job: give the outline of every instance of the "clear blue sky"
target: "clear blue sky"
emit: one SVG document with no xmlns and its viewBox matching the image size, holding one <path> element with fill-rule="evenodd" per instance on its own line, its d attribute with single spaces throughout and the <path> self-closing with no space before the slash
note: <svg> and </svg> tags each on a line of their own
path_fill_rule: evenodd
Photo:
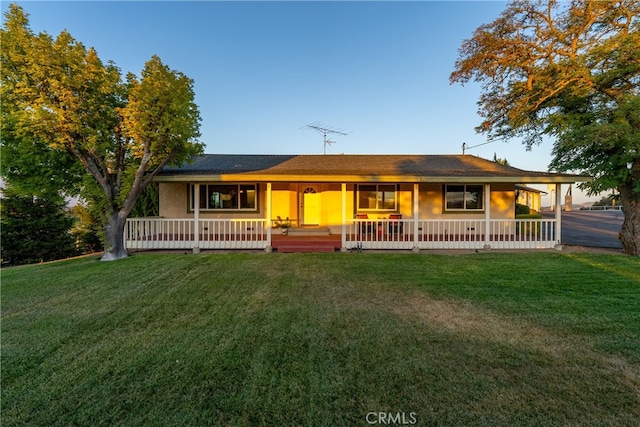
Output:
<svg viewBox="0 0 640 427">
<path fill-rule="evenodd" d="M 474 128 L 480 121 L 476 103 L 480 93 L 478 84 L 450 85 L 449 80 L 462 41 L 470 37 L 476 28 L 497 18 L 506 5 L 505 1 L 329 2 L 173 2 L 157 1 L 135 2 L 49 2 L 19 1 L 29 15 L 31 28 L 36 32 L 45 31 L 55 36 L 65 29 L 85 45 L 94 47 L 103 61 L 112 60 L 122 71 L 139 74 L 146 60 L 156 54 L 170 67 L 181 71 L 194 80 L 196 99 L 202 118 L 201 130 L 207 153 L 318 154 L 323 152 L 322 135 L 304 126 L 316 122 L 349 132 L 347 136 L 332 135 L 335 144 L 328 148 L 328 153 L 363 154 L 394 153 L 459 154 L 463 142 L 472 147 L 487 142 L 486 137 L 475 133 Z M 551 142 L 527 152 L 518 140 L 492 143 L 469 149 L 468 153 L 491 159 L 495 153 L 515 167 L 545 171 L 550 161 Z M 2 2 L 2 11 L 6 10 L 9 2 Z"/>
</svg>

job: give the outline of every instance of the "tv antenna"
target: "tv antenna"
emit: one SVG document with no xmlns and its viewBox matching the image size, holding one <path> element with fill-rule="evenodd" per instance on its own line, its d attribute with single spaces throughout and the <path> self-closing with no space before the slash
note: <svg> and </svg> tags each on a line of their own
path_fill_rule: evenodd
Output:
<svg viewBox="0 0 640 427">
<path fill-rule="evenodd" d="M 326 150 L 328 145 L 333 145 L 336 141 L 329 139 L 327 135 L 330 134 L 347 135 L 348 133 L 340 129 L 329 127 L 318 122 L 314 122 L 305 126 L 307 128 L 315 130 L 323 135 L 323 154 L 327 155 L 326 154 Z"/>
</svg>

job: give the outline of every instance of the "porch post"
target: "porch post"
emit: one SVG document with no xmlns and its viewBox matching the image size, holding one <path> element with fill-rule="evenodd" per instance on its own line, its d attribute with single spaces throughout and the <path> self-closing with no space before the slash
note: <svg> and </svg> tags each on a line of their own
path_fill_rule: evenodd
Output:
<svg viewBox="0 0 640 427">
<path fill-rule="evenodd" d="M 341 186 L 341 245 L 342 251 L 346 251 L 347 246 L 346 235 L 346 203 L 347 198 L 346 187 L 346 183 L 342 183 Z"/>
<path fill-rule="evenodd" d="M 562 212 L 561 203 L 561 184 L 557 183 L 555 187 L 555 193 L 556 191 L 555 198 L 555 216 L 556 222 L 555 227 L 556 245 L 556 249 L 561 249 L 561 210 Z"/>
<path fill-rule="evenodd" d="M 194 187 L 194 230 L 193 253 L 200 253 L 199 242 L 199 224 L 200 202 L 200 184 L 195 182 Z"/>
<path fill-rule="evenodd" d="M 272 252 L 272 227 L 271 223 L 272 213 L 272 183 L 268 181 L 267 185 L 266 204 L 266 228 L 267 240 L 265 250 L 267 252 Z"/>
<path fill-rule="evenodd" d="M 485 230 L 484 249 L 491 249 L 491 238 L 490 234 L 491 230 L 491 222 L 490 224 L 491 216 L 490 212 L 491 210 L 491 185 L 488 183 L 484 185 L 485 201 L 484 203 L 485 207 Z"/>
<path fill-rule="evenodd" d="M 420 250 L 418 245 L 419 241 L 419 184 L 414 182 L 413 189 L 413 246 L 412 250 L 416 252 Z"/>
</svg>

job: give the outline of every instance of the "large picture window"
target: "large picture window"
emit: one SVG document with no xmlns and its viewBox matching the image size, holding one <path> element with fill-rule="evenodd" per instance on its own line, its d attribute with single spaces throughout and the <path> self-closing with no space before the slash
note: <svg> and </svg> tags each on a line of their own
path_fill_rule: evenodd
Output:
<svg viewBox="0 0 640 427">
<path fill-rule="evenodd" d="M 257 184 L 203 184 L 199 186 L 199 193 L 200 210 L 257 210 Z M 190 183 L 190 209 L 194 210 L 195 190 L 195 186 Z"/>
<path fill-rule="evenodd" d="M 483 185 L 445 185 L 445 204 L 446 210 L 459 211 L 479 211 L 483 210 Z"/>
<path fill-rule="evenodd" d="M 358 186 L 357 198 L 358 202 L 357 208 L 364 211 L 368 210 L 389 211 L 393 211 L 397 210 L 397 193 L 395 184 L 363 184 Z"/>
</svg>

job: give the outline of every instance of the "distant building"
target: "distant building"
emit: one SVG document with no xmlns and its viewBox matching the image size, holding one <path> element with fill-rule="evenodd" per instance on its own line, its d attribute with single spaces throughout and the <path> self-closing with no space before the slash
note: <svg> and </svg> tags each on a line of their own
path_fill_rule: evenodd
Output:
<svg viewBox="0 0 640 427">
<path fill-rule="evenodd" d="M 542 195 L 547 195 L 548 193 L 544 191 L 521 184 L 515 184 L 516 203 L 528 206 L 531 209 L 539 212 L 542 207 Z"/>
</svg>

